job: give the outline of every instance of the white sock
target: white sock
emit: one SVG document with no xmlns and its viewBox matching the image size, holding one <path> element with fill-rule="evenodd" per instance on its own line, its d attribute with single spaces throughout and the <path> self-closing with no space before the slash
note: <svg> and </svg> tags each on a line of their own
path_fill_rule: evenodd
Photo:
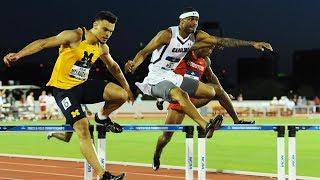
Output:
<svg viewBox="0 0 320 180">
<path fill-rule="evenodd" d="M 98 114 L 98 118 L 101 120 L 107 119 L 107 116 L 103 115 L 101 111 L 100 111 L 96 114 Z"/>
<path fill-rule="evenodd" d="M 163 101 L 165 100 L 161 98 L 157 98 L 158 103 L 159 102 Z"/>
</svg>

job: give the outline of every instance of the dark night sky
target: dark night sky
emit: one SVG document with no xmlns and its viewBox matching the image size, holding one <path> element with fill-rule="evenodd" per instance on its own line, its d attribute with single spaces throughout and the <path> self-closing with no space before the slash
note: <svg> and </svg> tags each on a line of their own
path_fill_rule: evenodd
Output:
<svg viewBox="0 0 320 180">
<path fill-rule="evenodd" d="M 281 55 L 278 64 L 280 73 L 291 74 L 291 57 L 294 50 L 301 49 L 319 49 L 320 35 L 319 11 L 320 5 L 320 0 L 271 0 L 267 1 L 247 0 L 204 0 L 192 1 L 188 0 L 134 1 L 101 1 L 62 0 L 48 1 L 22 1 L 12 0 L 6 2 L 6 6 L 2 6 L 0 13 L 2 25 L 1 31 L 0 52 L 1 58 L 9 51 L 18 50 L 31 41 L 36 39 L 54 35 L 65 29 L 71 29 L 81 26 L 91 27 L 92 19 L 98 10 L 110 10 L 119 17 L 119 22 L 111 39 L 108 43 L 111 48 L 111 53 L 117 61 L 123 62 L 134 57 L 140 42 L 146 43 L 160 30 L 178 24 L 178 16 L 181 9 L 186 6 L 192 6 L 200 12 L 200 23 L 204 21 L 218 21 L 223 29 L 223 36 L 249 40 L 262 40 L 270 42 L 273 46 L 275 51 Z M 240 57 L 257 57 L 262 54 L 250 48 L 242 48 L 240 49 L 226 49 L 217 56 L 217 63 L 221 66 L 226 68 L 230 73 L 230 79 L 235 79 L 236 71 L 236 60 Z M 24 63 L 38 63 L 39 59 L 53 65 L 56 57 L 57 48 L 24 59 Z M 0 69 L 4 69 L 2 62 Z"/>
</svg>

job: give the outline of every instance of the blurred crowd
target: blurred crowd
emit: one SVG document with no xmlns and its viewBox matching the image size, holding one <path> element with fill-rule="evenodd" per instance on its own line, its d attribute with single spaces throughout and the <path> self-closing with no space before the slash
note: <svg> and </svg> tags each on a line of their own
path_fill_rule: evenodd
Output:
<svg viewBox="0 0 320 180">
<path fill-rule="evenodd" d="M 36 99 L 34 96 L 34 92 L 30 90 L 25 93 L 21 92 L 18 93 L 13 90 L 2 90 L 0 93 L 0 119 L 5 120 L 19 120 L 26 119 L 30 120 L 45 119 L 53 119 L 60 118 L 61 114 L 54 98 L 51 93 L 46 94 L 46 91 L 42 91 L 40 96 Z"/>
<path fill-rule="evenodd" d="M 21 120 L 25 119 L 29 120 L 48 119 L 59 119 L 64 118 L 60 111 L 52 94 L 48 93 L 44 90 L 29 90 L 22 91 L 8 90 L 0 90 L 0 120 L 10 121 L 13 120 Z M 302 114 L 320 113 L 320 99 L 317 95 L 313 100 L 308 99 L 304 96 L 299 96 L 295 94 L 289 97 L 285 96 L 281 96 L 280 98 L 274 97 L 269 101 L 268 106 L 264 113 L 267 115 L 270 109 L 270 112 L 275 111 L 274 115 L 278 114 L 283 115 L 291 115 L 299 113 Z M 145 116 L 140 112 L 142 112 L 141 105 L 143 102 L 141 93 L 136 98 L 133 108 L 134 113 L 133 116 L 136 119 L 141 119 Z M 246 102 L 245 97 L 240 93 L 235 100 L 238 102 Z M 82 105 L 83 110 L 87 113 L 88 116 L 93 115 L 92 114 L 86 105 Z M 117 117 L 119 112 L 117 111 L 110 115 L 114 118 Z M 236 108 L 241 110 L 237 113 L 244 114 L 241 109 L 246 109 L 246 107 L 242 108 L 238 106 Z M 257 112 L 259 111 L 255 109 Z"/>
</svg>

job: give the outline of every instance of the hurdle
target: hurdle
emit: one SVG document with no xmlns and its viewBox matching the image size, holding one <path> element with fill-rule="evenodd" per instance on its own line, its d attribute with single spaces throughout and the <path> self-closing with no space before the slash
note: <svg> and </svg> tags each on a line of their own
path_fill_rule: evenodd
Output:
<svg viewBox="0 0 320 180">
<path fill-rule="evenodd" d="M 72 127 L 69 125 L 8 125 L 4 126 L 0 126 L 0 132 L 25 132 L 72 132 L 74 131 Z M 86 160 L 84 163 L 84 180 L 92 180 L 93 174 L 93 170 L 89 163 Z M 89 129 L 91 137 L 93 143 L 94 145 L 94 137 L 93 133 L 94 131 L 94 127 L 93 125 L 89 125 Z"/>
<path fill-rule="evenodd" d="M 289 125 L 288 128 L 288 137 L 289 135 L 288 144 L 288 179 L 290 180 L 294 180 L 297 178 L 296 173 L 297 164 L 296 145 L 296 132 L 301 131 L 305 131 L 309 130 L 314 131 L 320 131 L 320 125 Z"/>
<path fill-rule="evenodd" d="M 224 125 L 219 128 L 218 131 L 276 131 L 277 133 L 277 164 L 278 180 L 285 180 L 285 130 L 285 126 L 265 125 L 250 125 L 242 124 L 240 125 Z M 203 132 L 203 129 L 198 126 L 197 128 L 198 132 L 198 180 L 205 180 L 206 178 L 206 140 L 205 136 Z"/>
<path fill-rule="evenodd" d="M 106 145 L 105 141 L 106 137 L 106 132 L 108 131 L 105 126 L 101 125 L 96 125 L 96 130 L 98 134 L 97 147 L 97 153 L 98 159 L 100 163 L 101 166 L 105 169 L 106 150 Z M 96 178 L 99 179 L 99 177 Z"/>
<path fill-rule="evenodd" d="M 87 160 L 84 163 L 84 180 L 92 180 L 93 178 L 93 169 L 91 165 L 89 164 Z M 95 147 L 94 136 L 93 131 L 94 133 L 94 125 L 89 125 L 90 136 L 94 147 Z"/>
<path fill-rule="evenodd" d="M 178 132 L 182 132 L 186 133 L 185 150 L 185 179 L 188 180 L 192 180 L 193 178 L 193 142 L 194 126 L 178 125 L 122 125 L 124 133 L 125 132 L 130 132 L 153 131 L 153 132 L 157 131 Z M 98 124 L 96 128 L 98 132 L 98 149 L 97 149 L 99 157 L 100 162 L 102 163 L 106 162 L 105 159 L 105 154 L 106 132 L 108 132 L 104 127 L 100 127 L 102 126 Z"/>
</svg>

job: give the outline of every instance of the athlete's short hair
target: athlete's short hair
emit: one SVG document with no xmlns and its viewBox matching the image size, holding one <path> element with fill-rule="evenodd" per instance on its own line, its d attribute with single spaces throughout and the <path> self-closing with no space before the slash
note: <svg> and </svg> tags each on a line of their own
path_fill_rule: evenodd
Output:
<svg viewBox="0 0 320 180">
<path fill-rule="evenodd" d="M 190 7 L 187 7 L 183 8 L 183 9 L 181 13 L 181 14 L 189 12 L 198 11 L 192 7 L 188 6 Z"/>
<path fill-rule="evenodd" d="M 112 12 L 108 11 L 101 11 L 97 13 L 95 19 L 95 21 L 102 20 L 106 20 L 111 23 L 114 24 L 116 23 L 118 19 L 117 16 L 115 16 Z"/>
</svg>

